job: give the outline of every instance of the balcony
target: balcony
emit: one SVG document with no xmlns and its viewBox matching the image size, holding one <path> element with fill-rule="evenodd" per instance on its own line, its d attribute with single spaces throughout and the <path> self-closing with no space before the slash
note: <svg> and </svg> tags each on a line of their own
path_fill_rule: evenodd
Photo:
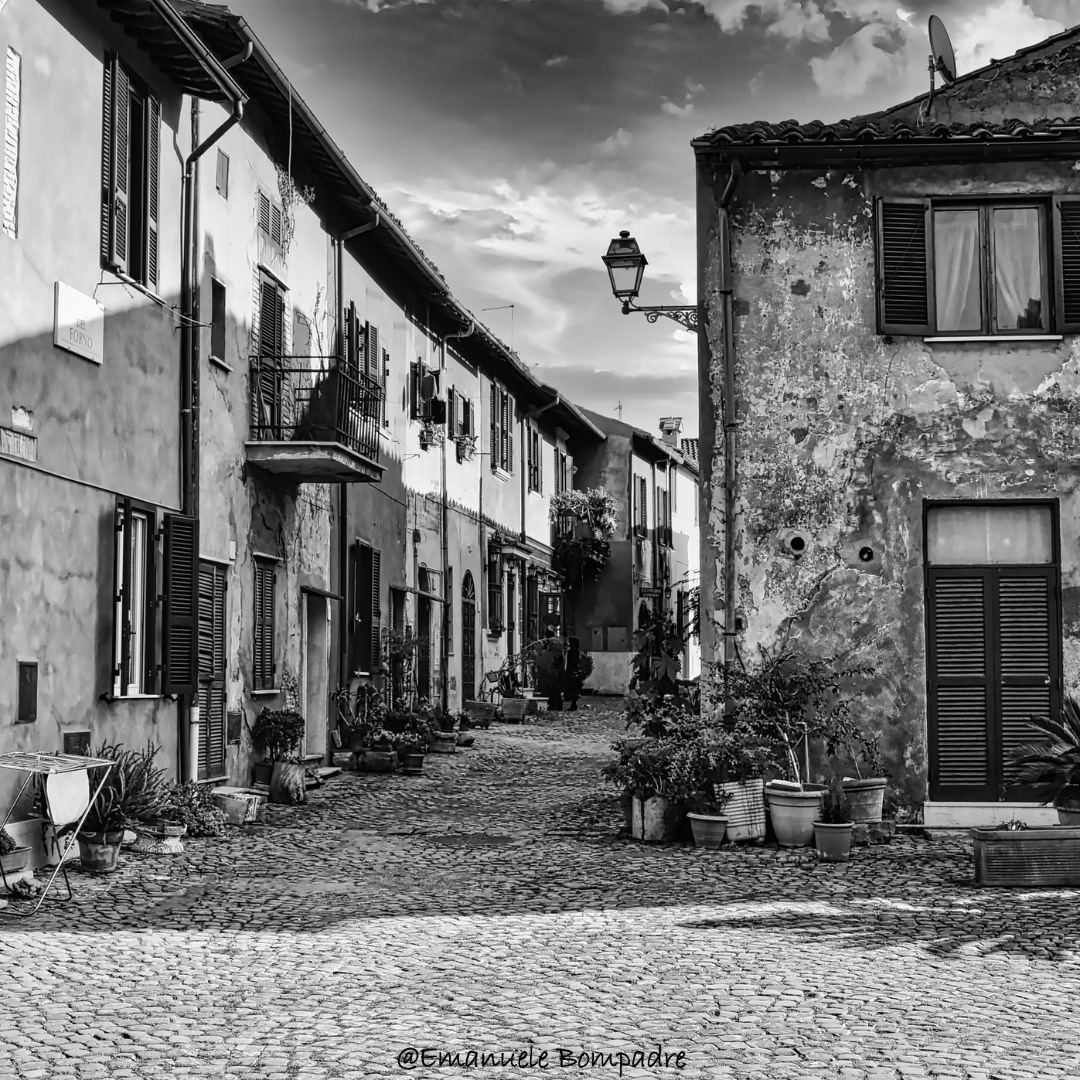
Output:
<svg viewBox="0 0 1080 1080">
<path fill-rule="evenodd" d="M 379 482 L 384 468 L 378 463 L 380 433 L 385 405 L 383 388 L 356 370 L 348 368 L 335 357 L 307 356 L 254 356 L 250 358 L 251 440 L 246 445 L 247 463 L 291 483 Z"/>
</svg>

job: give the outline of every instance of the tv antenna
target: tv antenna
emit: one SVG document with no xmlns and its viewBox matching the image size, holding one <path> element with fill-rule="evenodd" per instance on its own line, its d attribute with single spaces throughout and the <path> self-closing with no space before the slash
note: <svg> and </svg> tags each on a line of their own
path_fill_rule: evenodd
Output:
<svg viewBox="0 0 1080 1080">
<path fill-rule="evenodd" d="M 510 304 L 484 308 L 481 309 L 482 312 L 497 310 L 510 310 L 510 350 L 513 351 L 513 335 L 514 313 L 515 304 Z"/>
<path fill-rule="evenodd" d="M 954 51 L 947 31 L 941 19 L 935 15 L 930 15 L 928 23 L 928 32 L 930 47 L 928 66 L 930 77 L 930 91 L 924 109 L 920 111 L 920 123 L 930 115 L 936 89 L 935 72 L 940 73 L 944 82 L 950 85 L 956 81 L 956 64 Z"/>
</svg>

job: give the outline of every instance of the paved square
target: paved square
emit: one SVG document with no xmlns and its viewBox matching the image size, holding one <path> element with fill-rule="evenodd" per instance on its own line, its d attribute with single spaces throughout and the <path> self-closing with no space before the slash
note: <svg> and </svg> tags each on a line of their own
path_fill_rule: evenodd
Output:
<svg viewBox="0 0 1080 1080">
<path fill-rule="evenodd" d="M 121 869 L 106 878 L 73 873 L 76 899 L 25 919 L 0 911 L 0 1078 L 287 1077 L 561 1078 L 654 1077 L 883 1080 L 1080 1077 L 1078 891 L 991 891 L 974 887 L 970 843 L 906 839 L 857 853 L 849 866 L 818 865 L 811 854 L 644 845 L 620 838 L 621 814 L 597 775 L 621 726 L 615 700 L 591 698 L 591 709 L 476 732 L 475 747 L 426 759 L 423 777 L 347 774 L 331 780 L 301 808 L 268 808 L 263 824 L 234 828 L 221 840 L 190 840 L 180 857 L 123 854 Z"/>
</svg>

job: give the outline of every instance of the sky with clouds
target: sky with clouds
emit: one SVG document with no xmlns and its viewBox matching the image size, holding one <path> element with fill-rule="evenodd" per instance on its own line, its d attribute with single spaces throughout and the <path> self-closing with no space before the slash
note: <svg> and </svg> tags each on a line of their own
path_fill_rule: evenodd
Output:
<svg viewBox="0 0 1080 1080">
<path fill-rule="evenodd" d="M 624 419 L 656 433 L 660 416 L 682 416 L 684 436 L 698 434 L 695 340 L 674 322 L 621 315 L 599 258 L 619 229 L 630 228 L 649 258 L 641 304 L 693 304 L 695 275 L 694 162 L 689 140 L 717 126 L 754 120 L 836 120 L 897 104 L 927 89 L 927 15 L 937 13 L 950 32 L 961 74 L 1080 22 L 1075 0 L 646 0 L 228 0 L 231 9 L 244 16 L 329 132 L 445 276 L 454 294 L 545 379 L 583 406 Z"/>
</svg>

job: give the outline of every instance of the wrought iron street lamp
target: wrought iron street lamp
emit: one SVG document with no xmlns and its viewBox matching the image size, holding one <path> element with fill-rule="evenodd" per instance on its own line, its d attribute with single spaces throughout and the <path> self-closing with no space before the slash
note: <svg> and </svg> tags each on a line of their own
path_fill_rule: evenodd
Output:
<svg viewBox="0 0 1080 1080">
<path fill-rule="evenodd" d="M 612 240 L 603 261 L 607 267 L 612 290 L 615 297 L 622 301 L 622 312 L 627 315 L 632 311 L 643 313 L 649 323 L 655 323 L 661 315 L 674 320 L 688 330 L 698 332 L 698 306 L 654 306 L 644 307 L 633 304 L 639 292 L 647 260 L 634 238 L 625 230 L 620 232 L 619 237 Z"/>
</svg>

